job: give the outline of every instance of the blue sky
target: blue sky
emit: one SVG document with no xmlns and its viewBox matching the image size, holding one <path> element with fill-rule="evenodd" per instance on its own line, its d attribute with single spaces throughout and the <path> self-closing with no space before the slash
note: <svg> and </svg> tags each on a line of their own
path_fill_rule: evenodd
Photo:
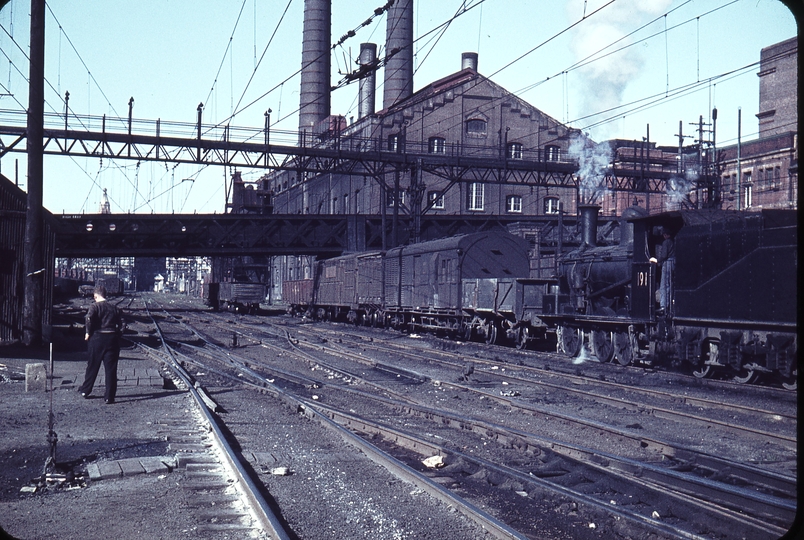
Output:
<svg viewBox="0 0 804 540">
<path fill-rule="evenodd" d="M 479 52 L 479 72 L 560 121 L 589 132 L 595 141 L 610 138 L 642 139 L 650 125 L 650 140 L 674 146 L 680 120 L 689 135 L 700 114 L 708 123 L 712 107 L 718 107 L 717 135 L 721 145 L 736 141 L 738 109 L 742 107 L 742 138 L 756 137 L 758 102 L 757 68 L 740 69 L 758 61 L 761 48 L 797 35 L 795 19 L 779 0 L 569 0 L 565 2 L 506 0 L 414 0 L 415 65 L 414 91 L 459 69 L 461 52 Z M 134 3 L 116 0 L 50 1 L 46 21 L 46 111 L 64 111 L 63 94 L 69 90 L 72 113 L 127 117 L 129 98 L 134 97 L 134 118 L 194 123 L 198 104 L 204 102 L 203 122 L 259 128 L 269 107 L 275 130 L 296 130 L 303 0 L 142 0 Z M 223 212 L 224 180 L 229 171 L 216 167 L 61 157 L 47 157 L 45 165 L 45 206 L 54 213 L 96 212 L 103 187 L 108 189 L 114 212 Z M 12 0 L 0 13 L 0 95 L 0 109 L 24 111 L 27 96 L 29 0 Z M 361 42 L 374 42 L 383 47 L 386 18 L 382 15 L 332 51 L 333 85 L 353 66 Z M 371 17 L 384 0 L 333 0 L 332 43 Z M 331 113 L 357 116 L 356 83 L 333 92 Z M 8 154 L 0 163 L 0 172 L 13 179 L 16 160 L 25 187 L 25 154 Z M 245 179 L 256 180 L 263 171 L 243 170 Z"/>
</svg>

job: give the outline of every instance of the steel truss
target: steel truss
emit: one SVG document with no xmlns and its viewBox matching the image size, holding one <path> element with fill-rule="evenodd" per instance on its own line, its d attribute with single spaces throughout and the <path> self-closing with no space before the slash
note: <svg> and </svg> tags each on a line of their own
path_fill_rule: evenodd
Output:
<svg viewBox="0 0 804 540">
<path fill-rule="evenodd" d="M 479 182 L 493 184 L 519 184 L 550 187 L 579 187 L 578 164 L 573 161 L 538 161 L 500 158 L 497 152 L 485 152 L 486 157 L 375 150 L 384 146 L 378 141 L 332 138 L 308 145 L 274 144 L 270 142 L 271 133 L 268 127 L 261 129 L 154 121 L 99 117 L 68 117 L 52 114 L 45 116 L 44 153 L 50 155 L 198 164 L 291 171 L 310 174 L 358 175 L 372 177 L 380 181 L 389 173 L 410 171 L 415 168 L 448 180 L 451 186 L 461 182 Z M 607 171 L 604 177 L 605 188 L 611 191 L 665 192 L 666 181 L 674 175 L 666 172 L 615 168 Z M 10 152 L 27 152 L 24 111 L 0 111 L 0 158 Z M 83 129 L 69 129 L 68 120 L 81 125 Z M 100 123 L 102 130 L 91 129 Z M 162 133 L 177 134 L 181 136 L 166 136 Z M 285 139 L 293 138 L 285 133 Z"/>
<path fill-rule="evenodd" d="M 382 216 L 346 215 L 288 215 L 202 214 L 181 215 L 167 214 L 83 214 L 53 216 L 49 218 L 56 234 L 56 258 L 82 258 L 132 256 L 149 257 L 307 255 L 330 257 L 349 251 L 380 250 L 383 245 Z M 429 216 L 421 220 L 421 239 L 427 240 L 471 232 L 504 228 L 515 223 L 538 229 L 542 249 L 557 245 L 558 216 L 454 216 Z M 570 246 L 580 241 L 574 216 L 564 216 L 562 238 L 565 246 Z M 406 243 L 412 239 L 412 217 L 405 216 L 400 219 L 400 243 Z"/>
</svg>

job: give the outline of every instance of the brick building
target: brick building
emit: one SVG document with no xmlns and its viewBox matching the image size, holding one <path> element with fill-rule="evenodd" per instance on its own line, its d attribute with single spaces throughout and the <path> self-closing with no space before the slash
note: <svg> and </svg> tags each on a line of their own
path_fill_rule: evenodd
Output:
<svg viewBox="0 0 804 540">
<path fill-rule="evenodd" d="M 798 146 L 797 89 L 798 59 L 797 52 L 798 38 L 794 37 L 762 49 L 760 56 L 759 80 L 760 100 L 758 118 L 759 138 L 719 149 L 718 155 L 721 179 L 722 207 L 736 209 L 797 208 L 798 178 L 797 168 Z"/>
<path fill-rule="evenodd" d="M 377 148 L 399 152 L 440 154 L 455 156 L 557 161 L 567 161 L 572 130 L 478 73 L 476 55 L 464 54 L 462 69 L 427 86 L 388 108 L 359 118 L 348 126 L 342 117 L 331 116 L 306 135 L 318 144 L 331 144 L 336 137 L 339 148 L 369 151 Z M 537 215 L 557 213 L 560 200 L 566 212 L 575 212 L 577 190 L 566 187 L 544 187 L 497 183 L 452 183 L 448 180 L 425 172 L 415 179 L 409 173 L 389 174 L 379 180 L 357 175 L 335 175 L 306 176 L 293 172 L 269 174 L 262 179 L 260 190 L 272 193 L 273 211 L 277 213 L 326 214 L 379 214 L 393 211 L 395 206 L 400 214 L 410 214 L 414 197 L 421 196 L 420 205 L 427 213 L 451 215 L 476 214 L 508 214 Z"/>
</svg>

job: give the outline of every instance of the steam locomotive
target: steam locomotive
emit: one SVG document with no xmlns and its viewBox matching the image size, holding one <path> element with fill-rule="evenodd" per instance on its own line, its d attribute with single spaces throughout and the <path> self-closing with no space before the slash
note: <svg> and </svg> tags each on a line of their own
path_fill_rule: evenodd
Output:
<svg viewBox="0 0 804 540">
<path fill-rule="evenodd" d="M 555 343 L 559 351 L 573 357 L 592 353 L 601 362 L 664 364 L 679 367 L 686 364 L 698 378 L 725 374 L 740 382 L 754 382 L 762 373 L 779 377 L 786 388 L 795 389 L 797 376 L 796 303 L 797 212 L 792 210 L 764 210 L 759 212 L 711 211 L 676 211 L 648 216 L 638 208 L 627 209 L 621 216 L 619 245 L 596 246 L 597 207 L 581 207 L 582 247 L 561 257 L 555 277 L 529 278 L 528 245 L 523 239 L 505 232 L 475 233 L 376 252 L 352 254 L 318 262 L 312 279 L 283 282 L 283 296 L 292 314 L 414 331 L 422 329 L 465 339 L 479 339 L 489 343 L 512 341 L 520 348 Z M 670 231 L 676 246 L 672 298 L 663 313 L 657 306 L 657 290 L 662 267 L 654 263 L 662 231 Z"/>
</svg>

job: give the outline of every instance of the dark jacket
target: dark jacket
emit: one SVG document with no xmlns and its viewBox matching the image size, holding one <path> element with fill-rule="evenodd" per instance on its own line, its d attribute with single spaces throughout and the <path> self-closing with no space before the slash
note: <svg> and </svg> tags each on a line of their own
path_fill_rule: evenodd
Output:
<svg viewBox="0 0 804 540">
<path fill-rule="evenodd" d="M 657 260 L 659 264 L 661 264 L 668 259 L 675 259 L 675 251 L 674 240 L 671 236 L 671 238 L 666 238 L 662 243 L 658 252 Z"/>
<path fill-rule="evenodd" d="M 107 301 L 102 301 L 91 304 L 86 314 L 85 323 L 86 333 L 91 336 L 94 332 L 121 334 L 123 329 L 123 320 L 121 310 L 114 305 Z"/>
</svg>

